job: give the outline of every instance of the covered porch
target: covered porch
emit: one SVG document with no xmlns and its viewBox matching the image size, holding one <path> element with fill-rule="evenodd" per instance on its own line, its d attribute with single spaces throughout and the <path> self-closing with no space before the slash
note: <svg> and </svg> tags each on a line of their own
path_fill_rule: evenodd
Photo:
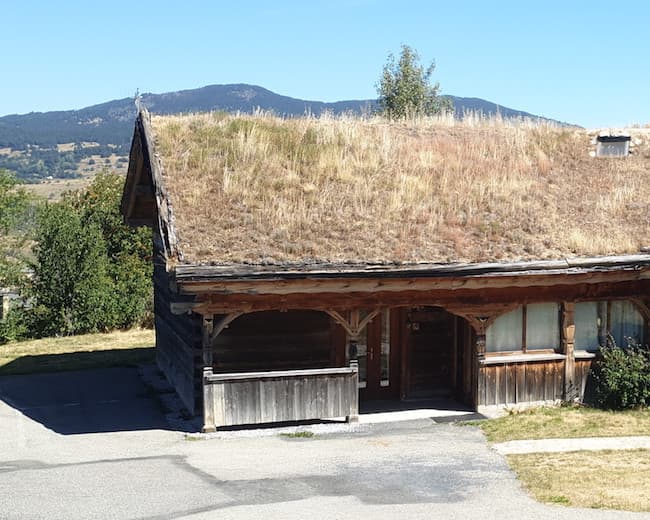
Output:
<svg viewBox="0 0 650 520">
<path fill-rule="evenodd" d="M 647 337 L 648 307 L 642 296 L 649 281 L 639 278 L 639 271 L 615 270 L 604 273 L 550 274 L 504 275 L 460 277 L 401 278 L 348 280 L 344 278 L 264 280 L 225 280 L 205 279 L 178 266 L 175 283 L 185 301 L 170 302 L 171 313 L 195 316 L 201 337 L 200 349 L 195 351 L 196 392 L 186 400 L 203 414 L 205 431 L 228 426 L 302 420 L 340 418 L 356 421 L 362 408 L 375 401 L 396 402 L 442 398 L 454 399 L 468 409 L 481 412 L 493 407 L 581 399 L 594 353 L 576 347 L 576 304 L 581 328 L 584 323 L 583 309 L 611 309 L 618 300 L 636 309 L 635 327 Z M 513 330 L 514 343 L 498 331 Z M 510 324 L 512 319 L 523 321 L 516 328 Z"/>
</svg>

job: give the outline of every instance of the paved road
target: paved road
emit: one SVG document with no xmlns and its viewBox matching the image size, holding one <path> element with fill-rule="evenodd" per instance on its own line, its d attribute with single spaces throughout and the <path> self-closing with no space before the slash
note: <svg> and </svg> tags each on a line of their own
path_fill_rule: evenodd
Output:
<svg viewBox="0 0 650 520">
<path fill-rule="evenodd" d="M 640 519 L 650 515 L 564 508 L 537 504 L 522 491 L 500 455 L 488 447 L 478 429 L 424 420 L 358 426 L 353 430 L 328 433 L 305 439 L 271 435 L 260 437 L 229 435 L 191 441 L 182 433 L 168 429 L 154 398 L 140 382 L 134 370 L 112 369 L 42 376 L 15 376 L 0 378 L 0 519 L 178 519 L 320 518 L 497 519 Z M 94 388 L 95 381 L 101 381 L 101 388 Z"/>
</svg>

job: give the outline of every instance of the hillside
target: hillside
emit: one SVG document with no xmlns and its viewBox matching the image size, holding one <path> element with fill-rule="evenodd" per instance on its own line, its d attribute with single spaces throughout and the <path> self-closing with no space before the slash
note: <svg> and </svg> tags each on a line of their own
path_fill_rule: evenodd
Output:
<svg viewBox="0 0 650 520">
<path fill-rule="evenodd" d="M 0 168 L 12 169 L 24 182 L 38 182 L 49 177 L 67 179 L 93 174 L 97 170 L 107 166 L 124 172 L 136 110 L 133 98 L 124 98 L 76 110 L 33 113 L 0 117 Z M 376 100 L 348 100 L 330 103 L 298 99 L 280 95 L 258 86 L 243 84 L 213 85 L 195 89 L 159 94 L 145 94 L 141 96 L 142 104 L 153 113 L 163 115 L 194 112 L 221 111 L 250 113 L 258 109 L 289 117 L 307 114 L 319 115 L 326 111 L 336 115 L 347 112 L 368 113 L 375 109 Z M 447 96 L 452 100 L 457 114 L 461 115 L 467 111 L 479 112 L 489 116 L 498 113 L 507 118 L 516 117 L 541 118 L 535 115 L 501 106 L 478 98 L 466 98 Z"/>
</svg>

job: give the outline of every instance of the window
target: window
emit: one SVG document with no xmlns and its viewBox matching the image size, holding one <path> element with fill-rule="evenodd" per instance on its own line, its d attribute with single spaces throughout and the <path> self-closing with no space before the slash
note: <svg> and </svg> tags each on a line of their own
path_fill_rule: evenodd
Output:
<svg viewBox="0 0 650 520">
<path fill-rule="evenodd" d="M 603 342 L 604 332 L 603 324 L 601 320 L 601 316 L 606 316 L 606 302 L 584 302 L 575 304 L 575 310 L 574 321 L 575 325 L 574 348 L 577 350 L 595 350 Z M 598 307 L 605 307 L 604 311 Z"/>
<path fill-rule="evenodd" d="M 491 352 L 505 352 L 541 350 L 557 350 L 560 345 L 560 320 L 559 305 L 555 303 L 539 303 L 522 306 L 499 317 L 486 330 L 486 351 Z"/>
<path fill-rule="evenodd" d="M 488 328 L 486 332 L 486 350 L 489 352 L 506 351 L 517 351 L 522 349 L 523 327 L 523 306 L 498 317 Z"/>
<path fill-rule="evenodd" d="M 575 304 L 575 349 L 593 351 L 597 350 L 599 346 L 606 343 L 607 333 L 611 334 L 616 344 L 623 347 L 627 346 L 629 341 L 640 344 L 643 340 L 644 318 L 632 302 L 623 300 L 616 301 L 584 302 Z"/>
</svg>

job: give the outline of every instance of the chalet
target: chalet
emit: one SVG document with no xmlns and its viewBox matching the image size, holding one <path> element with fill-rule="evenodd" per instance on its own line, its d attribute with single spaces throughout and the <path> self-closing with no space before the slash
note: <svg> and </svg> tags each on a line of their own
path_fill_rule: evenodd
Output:
<svg viewBox="0 0 650 520">
<path fill-rule="evenodd" d="M 586 131 L 519 122 L 430 120 L 393 124 L 380 119 L 328 118 L 281 119 L 270 115 L 199 114 L 161 117 L 141 111 L 136 122 L 121 210 L 128 223 L 153 227 L 156 346 L 157 362 L 189 410 L 203 417 L 206 432 L 222 426 L 336 417 L 357 418 L 359 400 L 452 397 L 474 408 L 582 399 L 596 349 L 610 336 L 618 343 L 648 341 L 650 311 L 650 243 L 650 151 L 641 139 L 633 156 L 605 159 L 594 158 L 593 139 Z"/>
</svg>

